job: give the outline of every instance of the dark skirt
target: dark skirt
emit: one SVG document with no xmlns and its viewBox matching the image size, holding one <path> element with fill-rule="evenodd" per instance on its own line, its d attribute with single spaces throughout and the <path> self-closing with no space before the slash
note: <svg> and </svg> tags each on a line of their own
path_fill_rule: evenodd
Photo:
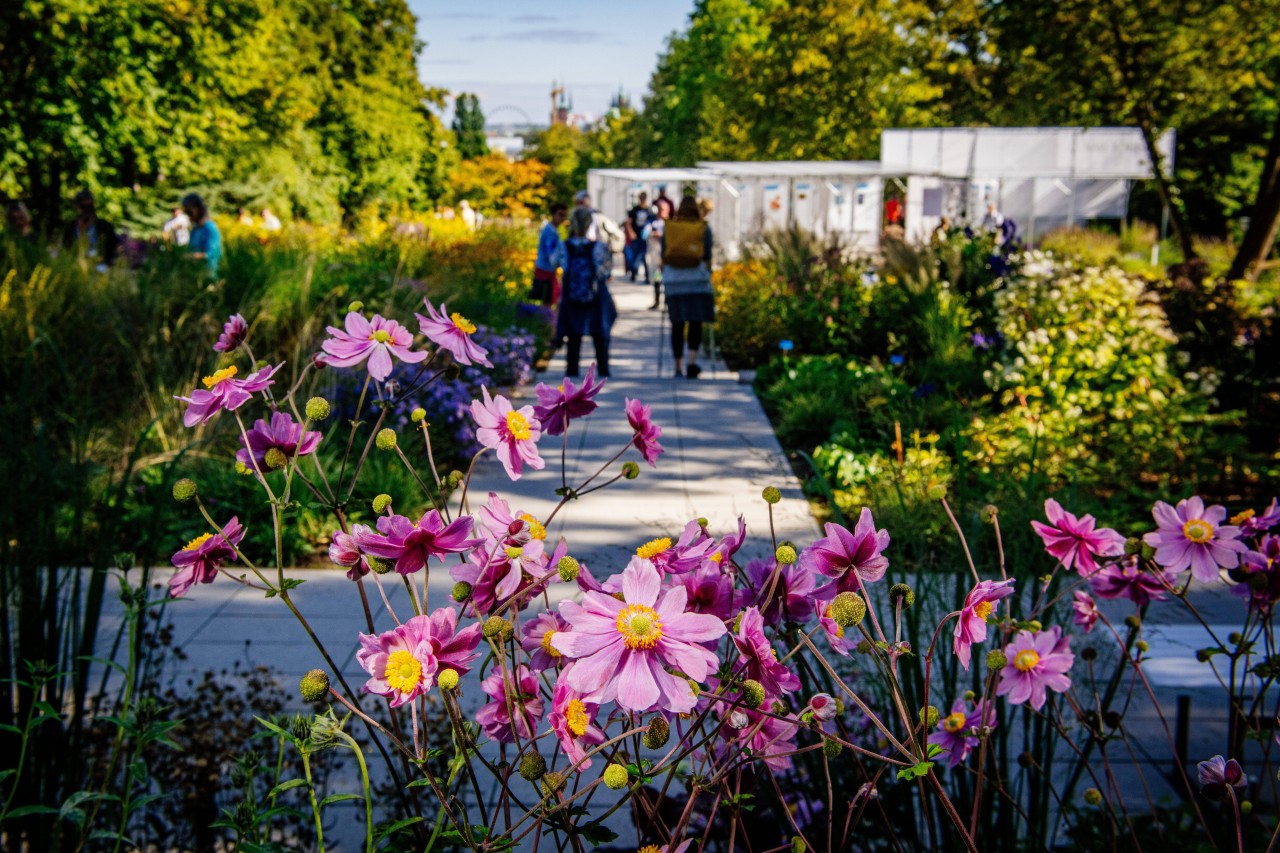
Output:
<svg viewBox="0 0 1280 853">
<path fill-rule="evenodd" d="M 668 295 L 665 300 L 672 323 L 686 323 L 690 322 L 705 323 L 713 323 L 715 318 L 715 310 L 714 295 L 706 293 L 694 293 L 696 294 Z"/>
<path fill-rule="evenodd" d="M 610 336 L 611 328 L 617 317 L 616 306 L 606 284 L 602 283 L 598 289 L 596 299 L 590 303 L 584 304 L 570 302 L 567 298 L 568 287 L 562 287 L 556 326 L 556 337 L 561 339 L 568 336 L 584 336 L 589 335 L 607 340 Z"/>
</svg>

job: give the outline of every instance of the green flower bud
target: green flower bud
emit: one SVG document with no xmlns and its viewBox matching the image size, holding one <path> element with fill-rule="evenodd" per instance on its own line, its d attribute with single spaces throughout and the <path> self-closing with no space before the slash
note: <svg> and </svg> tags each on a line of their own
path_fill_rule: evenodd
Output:
<svg viewBox="0 0 1280 853">
<path fill-rule="evenodd" d="M 364 308 L 364 302 L 357 300 L 350 303 L 347 309 L 348 313 L 360 313 Z"/>
<path fill-rule="evenodd" d="M 485 638 L 491 639 L 501 635 L 506 636 L 512 629 L 510 621 L 500 616 L 494 616 L 487 617 L 482 626 L 482 633 Z"/>
<path fill-rule="evenodd" d="M 236 807 L 233 817 L 233 822 L 241 831 L 246 833 L 253 827 L 257 820 L 257 816 L 253 807 L 246 801 L 241 801 Z"/>
<path fill-rule="evenodd" d="M 237 460 L 234 467 L 237 474 L 244 476 L 251 476 L 255 473 L 252 468 L 241 461 Z"/>
<path fill-rule="evenodd" d="M 1141 620 L 1137 614 L 1129 614 L 1124 621 L 1127 626 L 1133 629 L 1138 629 L 1141 625 Z"/>
<path fill-rule="evenodd" d="M 455 381 L 461 376 L 461 367 L 455 362 L 447 366 L 444 374 L 444 378 L 450 381 Z"/>
<path fill-rule="evenodd" d="M 660 749 L 666 745 L 670 736 L 670 727 L 668 721 L 662 715 L 654 715 L 649 721 L 643 740 L 644 745 L 650 749 Z"/>
<path fill-rule="evenodd" d="M 548 771 L 542 778 L 542 785 L 545 793 L 550 794 L 560 790 L 563 786 L 565 781 L 565 773 L 558 771 Z"/>
<path fill-rule="evenodd" d="M 699 526 L 705 529 L 709 524 L 709 520 L 704 517 L 699 517 L 697 520 Z"/>
<path fill-rule="evenodd" d="M 947 494 L 947 489 L 945 485 L 936 483 L 929 486 L 926 491 L 927 498 L 931 500 L 941 500 L 945 498 Z"/>
<path fill-rule="evenodd" d="M 778 563 L 785 565 L 791 565 L 795 563 L 798 557 L 797 553 L 794 547 L 790 545 L 783 544 L 778 547 L 775 553 L 775 557 Z"/>
<path fill-rule="evenodd" d="M 1235 645 L 1239 645 L 1242 642 L 1243 638 L 1242 634 L 1239 632 L 1230 632 L 1227 638 L 1229 642 Z"/>
<path fill-rule="evenodd" d="M 892 585 L 889 592 L 890 600 L 896 605 L 901 605 L 904 609 L 913 606 L 916 600 L 915 594 L 913 590 L 908 584 L 902 583 L 897 583 Z"/>
<path fill-rule="evenodd" d="M 633 461 L 628 461 L 623 463 L 622 468 L 623 477 L 628 480 L 635 480 L 639 475 L 640 469 L 637 463 Z"/>
<path fill-rule="evenodd" d="M 1204 663 L 1211 660 L 1214 650 L 1209 648 L 1204 648 L 1197 650 L 1195 655 L 1198 662 Z"/>
<path fill-rule="evenodd" d="M 331 405 L 325 398 L 316 396 L 309 399 L 305 404 L 304 413 L 308 420 L 316 422 L 322 421 L 328 418 L 331 413 Z"/>
<path fill-rule="evenodd" d="M 372 504 L 373 511 L 378 514 L 383 513 L 392 503 L 392 497 L 388 494 L 383 493 L 378 495 L 373 499 Z"/>
<path fill-rule="evenodd" d="M 1086 789 L 1083 793 L 1083 798 L 1086 804 L 1093 806 L 1099 806 L 1103 801 L 1103 796 L 1100 790 L 1091 787 Z"/>
<path fill-rule="evenodd" d="M 580 564 L 576 559 L 568 555 L 564 555 L 558 562 L 557 566 L 560 577 L 562 581 L 569 582 L 576 580 L 580 572 Z"/>
<path fill-rule="evenodd" d="M 629 778 L 629 774 L 626 767 L 620 764 L 614 763 L 610 763 L 605 769 L 603 776 L 604 783 L 607 787 L 613 790 L 620 790 L 628 786 Z"/>
<path fill-rule="evenodd" d="M 927 728 L 932 728 L 936 727 L 940 718 L 940 713 L 937 707 L 932 705 L 928 705 L 920 709 L 919 716 L 920 722 Z"/>
<path fill-rule="evenodd" d="M 455 584 L 451 593 L 453 599 L 459 603 L 465 603 L 471 595 L 473 588 L 471 584 L 464 581 L 460 581 Z"/>
<path fill-rule="evenodd" d="M 791 840 L 791 853 L 806 853 L 808 848 L 802 837 L 798 836 L 793 836 Z"/>
<path fill-rule="evenodd" d="M 1247 800 L 1240 800 L 1239 807 L 1242 815 L 1247 815 L 1251 814 L 1253 807 L 1252 802 Z"/>
<path fill-rule="evenodd" d="M 319 701 L 328 694 L 330 682 L 327 674 L 324 670 L 312 669 L 303 676 L 299 684 L 300 693 L 304 701 L 311 703 Z"/>
<path fill-rule="evenodd" d="M 198 487 L 196 482 L 189 478 L 182 478 L 175 482 L 172 488 L 172 495 L 174 500 L 181 503 L 190 501 L 196 497 L 198 493 Z"/>
<path fill-rule="evenodd" d="M 519 774 L 527 781 L 534 782 L 543 777 L 547 769 L 546 760 L 537 752 L 529 752 L 524 755 L 519 764 Z"/>
<path fill-rule="evenodd" d="M 859 654 L 867 654 L 871 652 L 874 647 L 870 640 L 865 638 L 860 640 L 855 649 Z"/>
<path fill-rule="evenodd" d="M 410 416 L 411 421 L 416 424 L 420 424 L 425 421 L 426 413 L 425 409 L 419 407 L 413 409 Z"/>
<path fill-rule="evenodd" d="M 390 559 L 365 554 L 364 557 L 366 563 L 373 572 L 380 575 L 386 574 L 393 570 L 395 566 L 395 561 Z"/>
<path fill-rule="evenodd" d="M 1139 553 L 1143 559 L 1150 560 L 1155 556 L 1156 548 L 1144 542 Z"/>
<path fill-rule="evenodd" d="M 1135 645 L 1137 649 L 1140 653 L 1145 653 L 1149 651 L 1149 643 L 1144 640 L 1138 640 Z"/>
<path fill-rule="evenodd" d="M 972 690 L 967 690 L 962 694 L 964 699 L 968 702 L 972 702 L 975 700 L 976 696 L 975 692 Z"/>
<path fill-rule="evenodd" d="M 459 470 L 455 469 L 450 472 L 448 476 L 448 481 L 451 487 L 455 488 L 463 482 L 466 476 Z"/>
<path fill-rule="evenodd" d="M 397 437 L 393 428 L 384 428 L 378 432 L 375 440 L 375 444 L 380 450 L 389 451 L 395 449 L 397 445 Z"/>
<path fill-rule="evenodd" d="M 446 669 L 437 674 L 437 683 L 442 690 L 452 690 L 457 688 L 459 681 L 459 676 L 457 671 L 453 669 Z"/>
<path fill-rule="evenodd" d="M 862 597 L 852 592 L 842 592 L 835 597 L 830 606 L 830 613 L 837 625 L 843 628 L 855 627 L 861 623 L 865 617 L 867 608 L 866 603 Z"/>
<path fill-rule="evenodd" d="M 294 715 L 289 722 L 289 730 L 293 737 L 299 740 L 305 740 L 309 738 L 311 733 L 311 720 L 307 717 L 299 715 Z"/>
<path fill-rule="evenodd" d="M 277 447 L 271 447 L 266 451 L 264 459 L 266 466 L 269 470 L 278 470 L 283 468 L 287 465 L 288 458 L 284 451 Z"/>
<path fill-rule="evenodd" d="M 999 510 L 997 506 L 993 504 L 988 504 L 983 507 L 979 513 L 981 521 L 988 524 L 994 523 L 998 515 Z"/>
<path fill-rule="evenodd" d="M 1143 547 L 1143 540 L 1137 537 L 1130 537 L 1125 541 L 1124 550 L 1125 554 L 1132 555 L 1140 553 Z"/>
<path fill-rule="evenodd" d="M 989 652 L 986 657 L 986 664 L 989 669 L 995 671 L 1002 671 L 1008 664 L 1008 659 L 1006 655 L 1002 650 L 997 649 Z"/>
<path fill-rule="evenodd" d="M 779 503 L 782 497 L 780 490 L 775 487 L 771 486 L 765 488 L 762 493 L 762 496 L 766 503 L 771 504 L 775 504 Z"/>
<path fill-rule="evenodd" d="M 741 691 L 744 705 L 752 709 L 760 707 L 766 697 L 765 689 L 759 681 L 753 679 L 749 679 L 743 682 Z"/>
<path fill-rule="evenodd" d="M 828 738 L 824 740 L 823 748 L 824 753 L 829 759 L 833 759 L 839 756 L 843 749 L 843 744 L 838 741 Z"/>
<path fill-rule="evenodd" d="M 117 552 L 113 557 L 113 561 L 117 569 L 123 572 L 127 572 L 135 566 L 136 560 L 135 553 L 127 551 Z"/>
</svg>

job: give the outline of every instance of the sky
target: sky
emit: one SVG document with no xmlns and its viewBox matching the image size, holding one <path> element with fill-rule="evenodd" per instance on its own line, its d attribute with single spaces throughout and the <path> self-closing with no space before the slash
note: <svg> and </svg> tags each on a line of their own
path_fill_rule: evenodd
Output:
<svg viewBox="0 0 1280 853">
<path fill-rule="evenodd" d="M 574 112 L 595 115 L 603 113 L 620 86 L 638 107 L 668 35 L 685 27 L 694 0 L 644 0 L 634 3 L 605 0 L 407 0 L 418 19 L 418 37 L 426 44 L 418 63 L 423 83 L 457 92 L 475 92 L 490 124 L 525 123 L 524 114 L 535 124 L 547 124 L 552 80 L 562 81 L 572 94 Z"/>
</svg>

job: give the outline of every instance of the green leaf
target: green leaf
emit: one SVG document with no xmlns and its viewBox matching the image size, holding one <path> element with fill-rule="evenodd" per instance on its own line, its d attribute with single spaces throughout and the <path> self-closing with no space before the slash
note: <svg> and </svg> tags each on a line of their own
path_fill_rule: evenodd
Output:
<svg viewBox="0 0 1280 853">
<path fill-rule="evenodd" d="M 384 825 L 376 829 L 375 834 L 375 839 L 380 841 L 407 827 L 424 822 L 424 818 L 420 816 L 416 816 L 410 818 L 402 819 L 390 824 Z"/>
<path fill-rule="evenodd" d="M 407 788 L 412 788 L 425 787 L 431 785 L 430 780 L 423 778 L 412 781 L 405 786 Z"/>
<path fill-rule="evenodd" d="M 927 747 L 927 756 L 930 758 L 935 758 L 946 750 L 940 744 L 934 743 L 929 743 Z"/>
<path fill-rule="evenodd" d="M 11 819 L 33 815 L 60 814 L 60 809 L 42 805 L 30 805 L 19 807 L 9 811 L 6 818 Z"/>
<path fill-rule="evenodd" d="M 602 844 L 611 842 L 618 838 L 617 833 L 598 822 L 593 822 L 582 827 L 579 831 L 580 836 L 585 840 L 596 846 Z"/>
<path fill-rule="evenodd" d="M 318 804 L 322 808 L 328 805 L 339 802 L 353 800 L 364 800 L 363 795 L 351 793 L 335 794 L 326 797 Z"/>
<path fill-rule="evenodd" d="M 277 785 L 269 791 L 268 798 L 273 797 L 285 791 L 300 787 L 308 787 L 311 785 L 305 779 L 299 778 L 286 781 Z"/>
</svg>

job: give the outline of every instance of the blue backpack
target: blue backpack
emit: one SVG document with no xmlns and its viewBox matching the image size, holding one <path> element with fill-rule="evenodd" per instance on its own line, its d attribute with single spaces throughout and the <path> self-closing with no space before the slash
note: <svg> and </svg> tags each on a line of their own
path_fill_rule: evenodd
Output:
<svg viewBox="0 0 1280 853">
<path fill-rule="evenodd" d="M 594 255 L 594 243 L 585 241 L 571 240 L 566 245 L 567 256 L 566 283 L 566 298 L 568 302 L 578 304 L 589 304 L 595 300 L 597 291 L 597 273 Z"/>
</svg>

